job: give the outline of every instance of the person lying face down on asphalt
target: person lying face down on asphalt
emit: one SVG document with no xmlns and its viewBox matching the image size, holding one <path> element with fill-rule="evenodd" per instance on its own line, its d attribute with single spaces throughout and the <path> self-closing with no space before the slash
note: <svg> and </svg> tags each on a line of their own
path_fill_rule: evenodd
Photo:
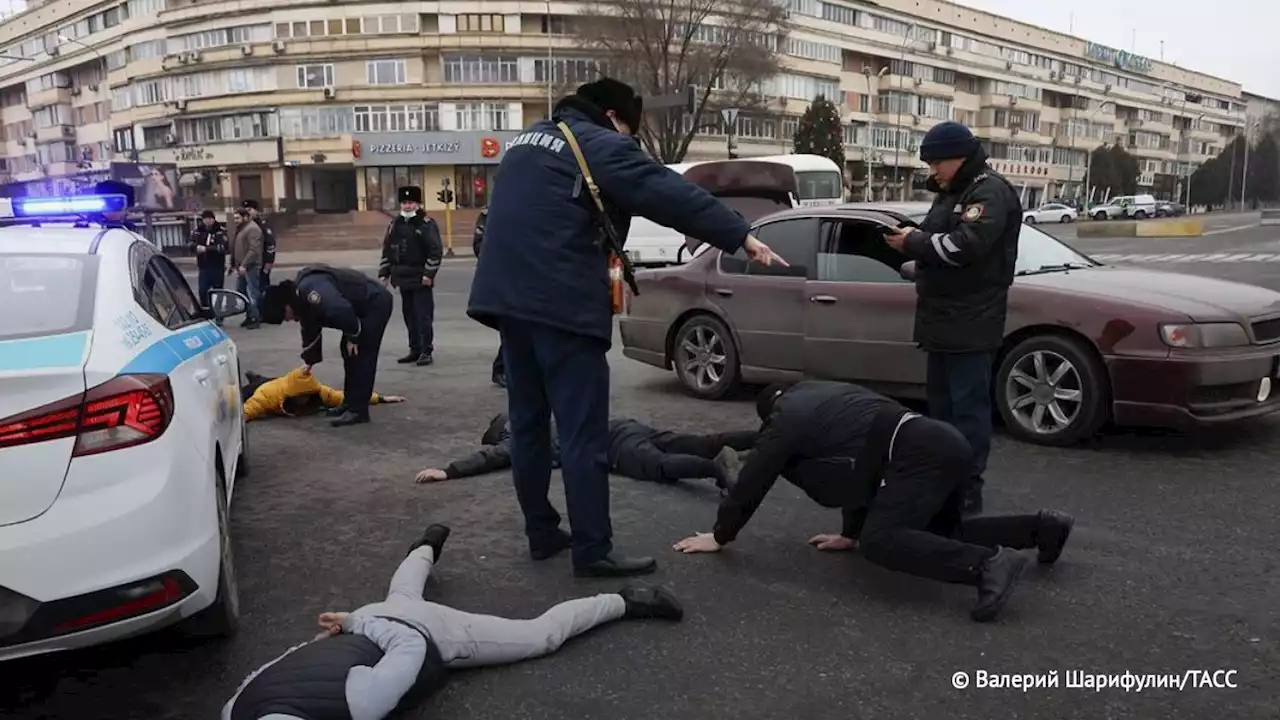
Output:
<svg viewBox="0 0 1280 720">
<path fill-rule="evenodd" d="M 736 538 L 780 475 L 825 507 L 842 509 L 843 525 L 840 534 L 818 534 L 809 543 L 821 550 L 841 551 L 860 547 L 865 559 L 889 569 L 946 582 L 972 585 L 978 589 L 978 600 L 970 615 L 977 621 L 991 621 L 998 615 L 1030 559 L 1018 550 L 1036 548 L 1040 563 L 1051 564 L 1059 558 L 1073 525 L 1072 516 L 1045 509 L 1036 514 L 961 518 L 961 508 L 972 466 L 971 449 L 964 438 L 953 426 L 913 413 L 896 402 L 857 385 L 820 380 L 766 387 L 757 400 L 757 411 L 763 423 L 756 448 L 736 473 L 727 497 L 721 502 L 713 533 L 698 533 L 675 544 L 674 549 L 686 553 L 717 552 Z"/>
<path fill-rule="evenodd" d="M 280 377 L 270 378 L 251 371 L 244 373 L 248 382 L 241 388 L 244 401 L 244 415 L 247 422 L 271 415 L 291 417 L 305 416 L 323 412 L 332 417 L 340 417 L 344 410 L 344 393 L 321 383 L 312 373 L 303 368 L 297 368 Z M 404 396 L 384 395 L 374 392 L 369 404 L 389 404 L 405 402 Z"/>
<path fill-rule="evenodd" d="M 622 619 L 682 620 L 683 610 L 675 596 L 662 587 L 627 586 L 615 593 L 604 593 L 560 603 L 535 619 L 520 620 L 468 613 L 424 600 L 424 586 L 451 532 L 445 525 L 430 525 L 412 547 L 392 578 L 387 598 L 347 612 L 323 612 L 318 618 L 322 633 L 312 641 L 294 647 L 249 675 L 222 709 L 221 720 L 379 720 L 419 704 L 446 684 L 450 670 L 506 664 L 550 654 L 571 638 L 603 624 Z"/>
<path fill-rule="evenodd" d="M 611 471 L 641 481 L 670 484 L 686 479 L 712 479 L 723 492 L 727 491 L 729 453 L 721 454 L 725 450 L 747 450 L 753 446 L 758 433 L 753 430 L 701 435 L 693 435 L 657 430 L 631 418 L 612 418 L 609 424 L 609 443 L 608 458 Z M 482 447 L 475 452 L 451 463 L 443 469 L 429 468 L 420 471 L 415 478 L 418 483 L 425 483 L 469 477 L 502 470 L 511 467 L 511 436 L 507 414 L 501 413 L 493 417 L 481 438 Z M 558 465 L 558 446 L 553 432 L 553 464 Z"/>
</svg>

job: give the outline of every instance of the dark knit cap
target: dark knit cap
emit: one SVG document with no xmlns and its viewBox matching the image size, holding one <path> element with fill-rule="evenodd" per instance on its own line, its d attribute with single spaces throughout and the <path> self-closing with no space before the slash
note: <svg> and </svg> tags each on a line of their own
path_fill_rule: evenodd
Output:
<svg viewBox="0 0 1280 720">
<path fill-rule="evenodd" d="M 115 180 L 104 180 L 96 184 L 94 193 L 98 195 L 110 195 L 117 194 L 126 196 L 127 206 L 132 207 L 134 203 L 134 192 L 133 187 L 126 183 Z"/>
<path fill-rule="evenodd" d="M 643 100 L 632 87 L 620 81 L 606 77 L 579 86 L 574 94 L 606 111 L 613 111 L 618 119 L 625 123 L 633 130 L 639 130 L 643 108 Z"/>
<path fill-rule="evenodd" d="M 936 125 L 925 134 L 920 146 L 920 159 L 925 163 L 951 159 L 967 158 L 980 148 L 980 143 L 966 126 L 958 122 L 948 121 Z"/>
</svg>

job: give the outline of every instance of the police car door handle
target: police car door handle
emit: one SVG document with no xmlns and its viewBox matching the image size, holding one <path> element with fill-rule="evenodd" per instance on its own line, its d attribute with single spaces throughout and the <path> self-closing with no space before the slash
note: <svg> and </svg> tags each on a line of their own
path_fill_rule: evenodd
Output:
<svg viewBox="0 0 1280 720">
<path fill-rule="evenodd" d="M 833 304 L 837 302 L 837 298 L 830 295 L 815 295 L 810 298 L 811 302 L 823 304 Z"/>
<path fill-rule="evenodd" d="M 193 377 L 200 383 L 206 383 L 210 375 L 209 370 L 198 370 L 193 373 Z"/>
<path fill-rule="evenodd" d="M 216 364 L 221 365 L 225 365 L 229 358 L 225 355 L 216 355 L 215 360 Z"/>
<path fill-rule="evenodd" d="M 713 291 L 718 295 L 725 297 L 733 296 L 734 292 L 732 289 L 726 288 L 715 288 Z"/>
</svg>

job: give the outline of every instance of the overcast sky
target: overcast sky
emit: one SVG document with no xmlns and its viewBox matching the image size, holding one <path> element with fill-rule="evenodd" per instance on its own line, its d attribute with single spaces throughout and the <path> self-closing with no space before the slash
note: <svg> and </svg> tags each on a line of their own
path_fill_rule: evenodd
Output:
<svg viewBox="0 0 1280 720">
<path fill-rule="evenodd" d="M 1066 2 L 1036 2 L 1032 0 L 953 0 L 959 3 L 1089 40 L 1160 61 L 1163 40 L 1163 61 L 1244 84 L 1246 91 L 1280 100 L 1280 2 L 1273 0 L 1168 0 L 1162 3 L 1151 0 L 1070 0 Z"/>
</svg>

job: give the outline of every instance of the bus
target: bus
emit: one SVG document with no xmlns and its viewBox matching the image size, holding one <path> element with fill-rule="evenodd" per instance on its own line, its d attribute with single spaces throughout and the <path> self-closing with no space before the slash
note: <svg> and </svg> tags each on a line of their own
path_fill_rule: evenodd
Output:
<svg viewBox="0 0 1280 720">
<path fill-rule="evenodd" d="M 692 168 L 710 163 L 738 162 L 761 162 L 774 163 L 788 167 L 794 175 L 798 196 L 792 198 L 792 206 L 815 206 L 840 204 L 845 202 L 843 176 L 838 164 L 828 158 L 815 155 L 792 154 L 758 157 L 746 157 L 733 160 L 717 160 L 666 165 L 668 169 L 683 175 Z M 682 234 L 641 217 L 634 217 L 632 221 L 626 245 L 627 254 L 637 267 L 651 267 L 678 264 L 687 258 L 679 251 L 685 244 L 685 238 Z"/>
</svg>

